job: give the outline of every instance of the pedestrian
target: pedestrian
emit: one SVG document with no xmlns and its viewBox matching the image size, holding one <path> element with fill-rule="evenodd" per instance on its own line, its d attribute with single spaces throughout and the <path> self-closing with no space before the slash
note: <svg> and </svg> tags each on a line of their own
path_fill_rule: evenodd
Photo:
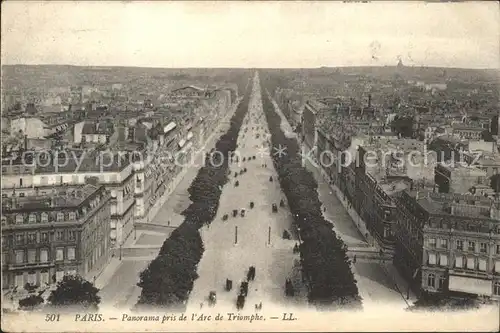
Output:
<svg viewBox="0 0 500 333">
<path fill-rule="evenodd" d="M 200 304 L 200 309 L 202 309 L 204 304 L 203 303 L 202 301 Z"/>
<path fill-rule="evenodd" d="M 355 264 L 357 259 L 356 255 L 354 255 L 353 260 L 354 265 Z"/>
</svg>

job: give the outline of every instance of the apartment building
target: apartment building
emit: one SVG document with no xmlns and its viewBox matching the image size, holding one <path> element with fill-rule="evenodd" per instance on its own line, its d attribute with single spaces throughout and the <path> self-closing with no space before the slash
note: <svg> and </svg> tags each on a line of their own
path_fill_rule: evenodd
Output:
<svg viewBox="0 0 500 333">
<path fill-rule="evenodd" d="M 28 189 L 14 190 L 9 197 L 2 199 L 2 289 L 22 288 L 28 283 L 33 286 L 44 286 L 60 281 L 65 274 L 77 274 L 91 281 L 104 267 L 108 263 L 110 242 L 109 238 L 110 228 L 110 196 L 105 187 L 86 184 L 85 185 L 67 186 L 58 188 Z M 47 194 L 40 194 L 45 190 Z"/>
<path fill-rule="evenodd" d="M 47 189 L 71 185 L 82 185 L 93 179 L 110 191 L 111 198 L 110 203 L 111 216 L 110 221 L 110 241 L 112 246 L 120 246 L 132 232 L 134 227 L 134 208 L 135 204 L 133 168 L 130 155 L 107 152 L 96 152 L 70 151 L 63 154 L 37 154 L 33 153 L 31 158 L 23 160 L 19 157 L 15 160 L 4 160 L 2 164 L 2 197 L 21 196 L 25 190 L 39 190 L 41 195 L 49 193 Z"/>
<path fill-rule="evenodd" d="M 414 287 L 433 293 L 445 293 L 451 296 L 460 296 L 464 294 L 476 295 L 500 300 L 500 236 L 499 203 L 481 196 L 425 192 L 405 192 L 398 202 L 398 218 L 396 232 L 396 244 L 395 263 L 413 283 Z"/>
</svg>

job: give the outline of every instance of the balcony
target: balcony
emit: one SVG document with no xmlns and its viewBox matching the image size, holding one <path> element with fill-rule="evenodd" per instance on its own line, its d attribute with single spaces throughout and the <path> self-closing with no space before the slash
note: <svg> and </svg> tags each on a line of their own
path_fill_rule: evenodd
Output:
<svg viewBox="0 0 500 333">
<path fill-rule="evenodd" d="M 466 277 L 470 277 L 483 278 L 481 279 L 487 278 L 491 274 L 485 271 L 482 271 L 464 268 L 455 267 L 449 270 L 449 274 L 454 275 L 458 275 Z"/>
<path fill-rule="evenodd" d="M 8 264 L 8 269 L 11 270 L 20 270 L 37 269 L 54 267 L 56 262 L 52 261 L 48 261 L 43 263 L 42 262 L 28 263 L 12 263 Z"/>
</svg>

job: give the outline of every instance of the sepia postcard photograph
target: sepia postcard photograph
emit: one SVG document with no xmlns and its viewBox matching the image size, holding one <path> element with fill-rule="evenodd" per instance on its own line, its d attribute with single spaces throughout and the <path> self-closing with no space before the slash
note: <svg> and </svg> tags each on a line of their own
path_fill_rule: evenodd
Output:
<svg viewBox="0 0 500 333">
<path fill-rule="evenodd" d="M 500 331 L 500 5 L 493 1 L 10 1 L 1 2 L 1 330 L 7 332 L 403 332 Z"/>
</svg>

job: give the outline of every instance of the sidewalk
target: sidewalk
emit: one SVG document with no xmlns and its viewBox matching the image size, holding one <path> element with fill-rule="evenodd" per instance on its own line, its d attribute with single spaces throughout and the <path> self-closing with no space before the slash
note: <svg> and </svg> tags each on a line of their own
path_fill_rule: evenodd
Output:
<svg viewBox="0 0 500 333">
<path fill-rule="evenodd" d="M 113 276 L 119 268 L 121 266 L 122 262 L 116 256 L 111 258 L 109 262 L 99 275 L 97 276 L 94 284 L 97 288 L 101 289 L 108 284 Z"/>
<path fill-rule="evenodd" d="M 408 287 L 409 285 L 407 281 L 400 275 L 395 266 L 391 263 L 384 263 L 383 266 L 388 275 L 391 277 L 400 290 L 405 296 L 405 298 L 408 294 Z M 407 300 L 410 304 L 414 302 L 418 299 L 411 289 L 409 291 L 409 297 Z"/>
</svg>

